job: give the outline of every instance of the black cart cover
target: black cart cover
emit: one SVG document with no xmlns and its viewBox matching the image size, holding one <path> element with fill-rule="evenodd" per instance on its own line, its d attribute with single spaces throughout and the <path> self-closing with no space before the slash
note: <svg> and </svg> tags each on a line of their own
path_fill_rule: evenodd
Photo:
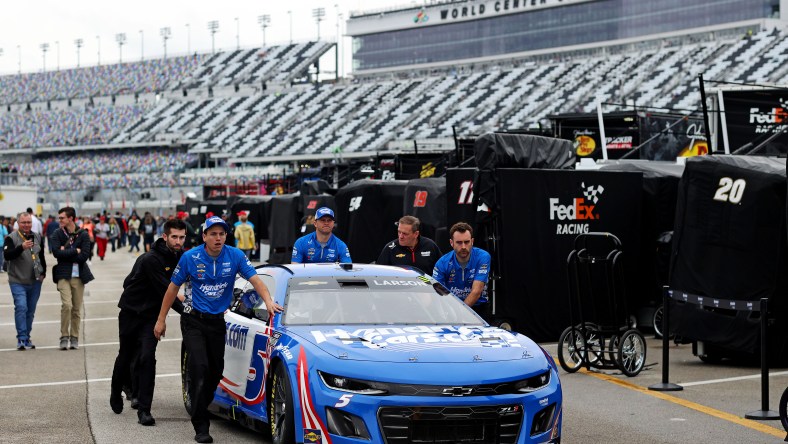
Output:
<svg viewBox="0 0 788 444">
<path fill-rule="evenodd" d="M 376 260 L 385 244 L 397 237 L 397 228 L 395 224 L 402 215 L 403 203 L 407 181 L 385 181 L 369 179 L 364 179 L 352 183 L 342 188 L 337 192 L 335 213 L 337 217 L 336 225 L 334 233 L 348 245 L 353 262 L 358 263 L 370 263 Z"/>
<path fill-rule="evenodd" d="M 186 209 L 185 210 L 189 215 L 189 223 L 197 230 L 206 220 L 205 214 L 211 211 L 215 215 L 220 216 L 227 208 L 227 200 L 197 200 L 187 199 L 185 205 Z M 198 243 L 202 243 L 202 239 L 198 239 Z"/>
<path fill-rule="evenodd" d="M 522 134 L 494 133 L 487 133 L 476 139 L 474 147 L 478 173 L 474 181 L 474 190 L 478 197 L 480 214 L 476 216 L 482 220 L 486 220 L 487 210 L 495 212 L 495 194 L 496 178 L 493 171 L 500 168 L 571 169 L 575 162 L 575 155 L 569 140 Z"/>
<path fill-rule="evenodd" d="M 496 295 L 496 316 L 513 319 L 517 330 L 528 335 L 537 341 L 556 341 L 563 329 L 570 325 L 567 260 L 577 234 L 589 232 L 612 232 L 622 241 L 622 258 L 627 279 L 625 297 L 631 297 L 636 274 L 631 271 L 639 266 L 633 258 L 638 258 L 642 178 L 642 174 L 629 172 L 500 169 L 496 172 L 499 183 L 500 227 L 499 256 L 494 258 L 493 270 L 501 276 Z"/>
<path fill-rule="evenodd" d="M 329 194 L 333 195 L 336 194 L 336 189 L 331 188 L 330 184 L 324 180 L 321 179 L 317 180 L 311 180 L 302 182 L 300 188 L 300 192 L 302 196 L 312 195 Z"/>
<path fill-rule="evenodd" d="M 268 230 L 270 237 L 270 253 L 268 262 L 274 264 L 283 264 L 290 263 L 293 246 L 297 237 L 300 218 L 298 211 L 301 199 L 300 194 L 288 194 L 286 195 L 273 196 L 271 200 L 271 215 Z"/>
<path fill-rule="evenodd" d="M 422 235 L 431 239 L 435 240 L 436 230 L 445 227 L 446 221 L 446 178 L 428 178 L 424 179 L 414 179 L 407 182 L 403 204 L 403 215 L 411 215 L 420 219 L 421 225 L 420 231 Z"/>
<path fill-rule="evenodd" d="M 271 208 L 267 204 L 273 197 L 269 195 L 263 196 L 231 196 L 228 200 L 228 205 L 230 208 L 231 218 L 228 220 L 233 224 L 239 220 L 238 211 L 249 211 L 248 220 L 254 224 L 256 240 L 260 241 L 269 239 L 269 235 L 268 228 L 270 216 L 267 212 L 267 208 Z"/>
<path fill-rule="evenodd" d="M 637 261 L 639 265 L 635 271 L 640 276 L 638 280 L 638 290 L 633 297 L 640 307 L 662 305 L 662 286 L 668 284 L 667 278 L 669 264 L 658 256 L 659 241 L 662 233 L 673 231 L 679 181 L 685 168 L 683 163 L 639 160 L 614 160 L 601 163 L 601 171 L 622 171 L 639 172 L 643 174 L 642 204 L 641 202 L 642 213 L 640 229 L 640 256 Z M 631 254 L 626 255 L 631 259 Z"/>
<path fill-rule="evenodd" d="M 700 296 L 739 301 L 756 301 L 762 298 L 769 298 L 769 312 L 778 318 L 773 327 L 779 329 L 779 334 L 770 334 L 769 345 L 781 351 L 786 340 L 785 328 L 787 279 L 786 266 L 786 174 L 784 160 L 759 157 L 729 156 L 718 155 L 689 158 L 680 183 L 676 214 L 670 288 Z M 672 304 L 671 323 L 676 333 L 688 339 L 705 341 L 729 350 L 753 353 L 757 351 L 759 328 L 758 316 L 742 311 L 715 309 L 700 309 L 696 304 Z"/>
</svg>

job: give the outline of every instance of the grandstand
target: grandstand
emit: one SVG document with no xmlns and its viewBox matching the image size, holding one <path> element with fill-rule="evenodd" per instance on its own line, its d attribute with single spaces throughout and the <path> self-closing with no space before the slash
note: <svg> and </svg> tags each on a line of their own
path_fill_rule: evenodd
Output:
<svg viewBox="0 0 788 444">
<path fill-rule="evenodd" d="M 351 78 L 316 82 L 317 65 L 336 45 L 319 41 L 42 73 L 0 76 L 0 156 L 18 167 L 22 183 L 36 185 L 49 201 L 61 201 L 67 191 L 75 200 L 89 195 L 98 200 L 124 189 L 130 196 L 156 187 L 199 195 L 203 184 L 227 185 L 234 180 L 252 180 L 261 172 L 248 167 L 264 163 L 285 165 L 265 171 L 290 171 L 294 160 L 365 156 L 394 149 L 407 140 L 431 141 L 451 147 L 452 134 L 478 134 L 493 130 L 513 130 L 546 125 L 548 115 L 594 111 L 601 102 L 605 111 L 640 108 L 663 112 L 691 112 L 701 105 L 697 76 L 720 81 L 781 85 L 788 82 L 788 38 L 783 21 L 773 20 L 775 0 L 757 0 L 763 6 L 735 16 L 718 14 L 693 29 L 651 29 L 649 35 L 613 35 L 606 41 L 573 41 L 559 48 L 518 47 L 470 57 L 455 46 L 447 60 L 395 59 L 391 66 L 363 68 L 381 34 L 394 33 L 406 38 L 411 28 L 421 33 L 418 22 L 402 29 L 386 29 L 389 17 L 412 16 L 414 8 L 353 15 L 348 23 L 349 33 L 361 43 L 354 57 L 359 68 Z M 470 18 L 428 28 L 438 34 L 444 26 L 470 30 L 485 20 L 514 20 L 545 11 L 524 8 L 527 2 L 511 2 L 521 8 L 499 16 Z M 449 18 L 460 2 L 449 1 L 414 10 L 438 19 L 445 9 Z M 591 2 L 575 0 L 547 11 L 554 16 L 569 7 L 590 8 L 618 0 Z M 206 169 L 227 164 L 248 166 L 235 169 Z M 496 2 L 475 2 L 487 5 L 493 12 Z"/>
</svg>

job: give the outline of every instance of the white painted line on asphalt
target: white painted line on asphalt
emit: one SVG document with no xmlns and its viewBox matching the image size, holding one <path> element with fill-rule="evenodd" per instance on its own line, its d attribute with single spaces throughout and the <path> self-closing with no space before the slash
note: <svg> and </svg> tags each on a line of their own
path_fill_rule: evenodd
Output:
<svg viewBox="0 0 788 444">
<path fill-rule="evenodd" d="M 91 383 L 102 382 L 111 382 L 111 378 L 94 378 L 96 379 L 84 380 L 79 380 L 55 382 L 41 383 L 21 384 L 0 386 L 0 390 L 24 388 L 39 387 L 52 386 L 67 385 Z M 176 373 L 172 374 L 166 374 L 156 375 L 156 378 L 181 377 L 181 373 Z"/>
<path fill-rule="evenodd" d="M 80 347 L 93 347 L 98 346 L 119 345 L 118 341 L 113 342 L 109 342 L 86 344 L 80 344 Z M 37 346 L 35 350 L 59 349 L 59 346 Z M 170 339 L 163 339 L 159 342 L 164 342 L 181 341 L 181 338 L 174 338 Z M 10 348 L 8 349 L 0 349 L 0 353 L 1 352 L 19 351 L 15 348 Z M 35 351 L 30 351 L 26 350 L 26 352 L 31 353 L 35 353 Z"/>
<path fill-rule="evenodd" d="M 759 374 L 744 376 L 710 380 L 682 383 L 679 384 L 684 387 L 695 386 L 710 384 L 720 383 L 724 383 L 743 380 L 753 379 L 757 379 L 761 378 L 760 372 Z M 768 376 L 779 376 L 788 375 L 788 371 L 782 371 L 778 372 L 770 372 Z"/>
<path fill-rule="evenodd" d="M 117 321 L 119 317 L 115 316 L 116 317 L 95 318 L 91 318 L 83 319 L 82 322 L 103 321 L 113 321 L 111 320 Z M 47 321 L 34 321 L 34 325 L 49 324 L 60 324 L 61 320 L 51 320 Z M 15 322 L 7 322 L 3 323 L 0 323 L 0 327 L 7 326 L 15 326 Z M 176 313 L 172 314 L 168 314 L 168 317 L 181 317 Z"/>
</svg>

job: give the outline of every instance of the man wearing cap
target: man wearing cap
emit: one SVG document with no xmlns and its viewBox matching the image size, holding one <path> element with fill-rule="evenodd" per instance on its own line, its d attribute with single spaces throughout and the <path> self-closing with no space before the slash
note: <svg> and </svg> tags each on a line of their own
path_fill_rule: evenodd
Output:
<svg viewBox="0 0 788 444">
<path fill-rule="evenodd" d="M 236 247 L 240 249 L 245 254 L 247 258 L 250 258 L 256 244 L 254 230 L 254 224 L 248 221 L 248 211 L 240 211 L 237 213 L 239 220 L 234 225 L 234 235 L 236 243 Z"/>
<path fill-rule="evenodd" d="M 249 261 L 239 249 L 225 244 L 230 227 L 217 215 L 206 220 L 203 235 L 204 244 L 185 252 L 179 261 L 163 299 L 153 334 L 159 341 L 166 333 L 166 317 L 181 287 L 187 280 L 191 282 L 191 298 L 185 302 L 184 313 L 180 318 L 184 351 L 188 357 L 186 364 L 191 378 L 190 397 L 192 404 L 191 419 L 195 432 L 195 442 L 214 442 L 209 433 L 210 422 L 207 409 L 221 380 L 224 366 L 225 330 L 224 312 L 229 308 L 233 297 L 233 286 L 236 274 L 240 274 L 251 283 L 257 294 L 262 298 L 271 318 L 283 308 L 274 302 L 267 288 Z"/>
<path fill-rule="evenodd" d="M 420 235 L 420 220 L 413 216 L 405 215 L 398 222 L 398 238 L 386 244 L 382 250 L 376 263 L 384 265 L 403 265 L 415 267 L 427 274 L 432 275 L 434 266 L 441 256 L 441 251 L 433 240 Z"/>
<path fill-rule="evenodd" d="M 440 258 L 435 265 L 432 277 L 443 285 L 480 315 L 484 320 L 489 320 L 489 306 L 487 296 L 487 285 L 491 262 L 491 255 L 484 250 L 473 246 L 473 228 L 465 222 L 458 222 L 451 227 L 449 231 L 451 245 L 453 250 Z"/>
<path fill-rule="evenodd" d="M 316 211 L 314 224 L 316 231 L 300 238 L 295 242 L 292 253 L 291 263 L 295 264 L 302 263 L 330 263 L 335 262 L 348 263 L 352 262 L 350 254 L 346 244 L 332 233 L 335 221 L 334 211 L 327 207 L 321 207 Z"/>
</svg>

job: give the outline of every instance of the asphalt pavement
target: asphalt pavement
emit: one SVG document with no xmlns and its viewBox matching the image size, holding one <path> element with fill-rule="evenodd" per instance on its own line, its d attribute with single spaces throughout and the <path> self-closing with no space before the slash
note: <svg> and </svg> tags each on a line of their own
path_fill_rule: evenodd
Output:
<svg viewBox="0 0 788 444">
<path fill-rule="evenodd" d="M 108 400 L 111 374 L 118 347 L 117 302 L 122 290 L 122 283 L 138 254 L 120 250 L 101 261 L 95 256 L 90 266 L 97 280 L 87 285 L 79 350 L 59 351 L 60 299 L 50 275 L 46 278 L 36 315 L 32 336 L 37 350 L 16 351 L 13 306 L 6 274 L 0 274 L 0 434 L 0 443 L 129 443 L 150 442 L 193 443 L 193 429 L 182 404 L 179 369 L 180 335 L 178 315 L 172 311 L 168 321 L 168 334 L 158 347 L 156 387 L 152 410 L 157 425 L 148 428 L 138 424 L 136 414 L 126 401 L 124 411 L 118 416 L 111 411 Z M 629 379 L 616 371 L 567 373 L 559 370 L 564 393 L 563 443 L 781 443 L 785 435 L 778 421 L 754 421 L 743 419 L 744 414 L 761 409 L 759 369 L 732 365 L 708 365 L 693 357 L 689 345 L 670 345 L 671 382 L 686 385 L 681 392 L 657 393 L 645 388 L 661 381 L 661 342 L 646 334 L 649 366 L 638 376 Z M 211 433 L 217 443 L 270 442 L 264 435 L 246 429 L 237 424 L 217 418 L 212 421 Z M 770 378 L 770 408 L 775 410 L 782 391 L 788 384 L 788 370 L 773 369 Z M 549 351 L 554 352 L 556 344 L 544 344 Z M 47 260 L 51 268 L 54 258 L 50 255 Z"/>
</svg>

